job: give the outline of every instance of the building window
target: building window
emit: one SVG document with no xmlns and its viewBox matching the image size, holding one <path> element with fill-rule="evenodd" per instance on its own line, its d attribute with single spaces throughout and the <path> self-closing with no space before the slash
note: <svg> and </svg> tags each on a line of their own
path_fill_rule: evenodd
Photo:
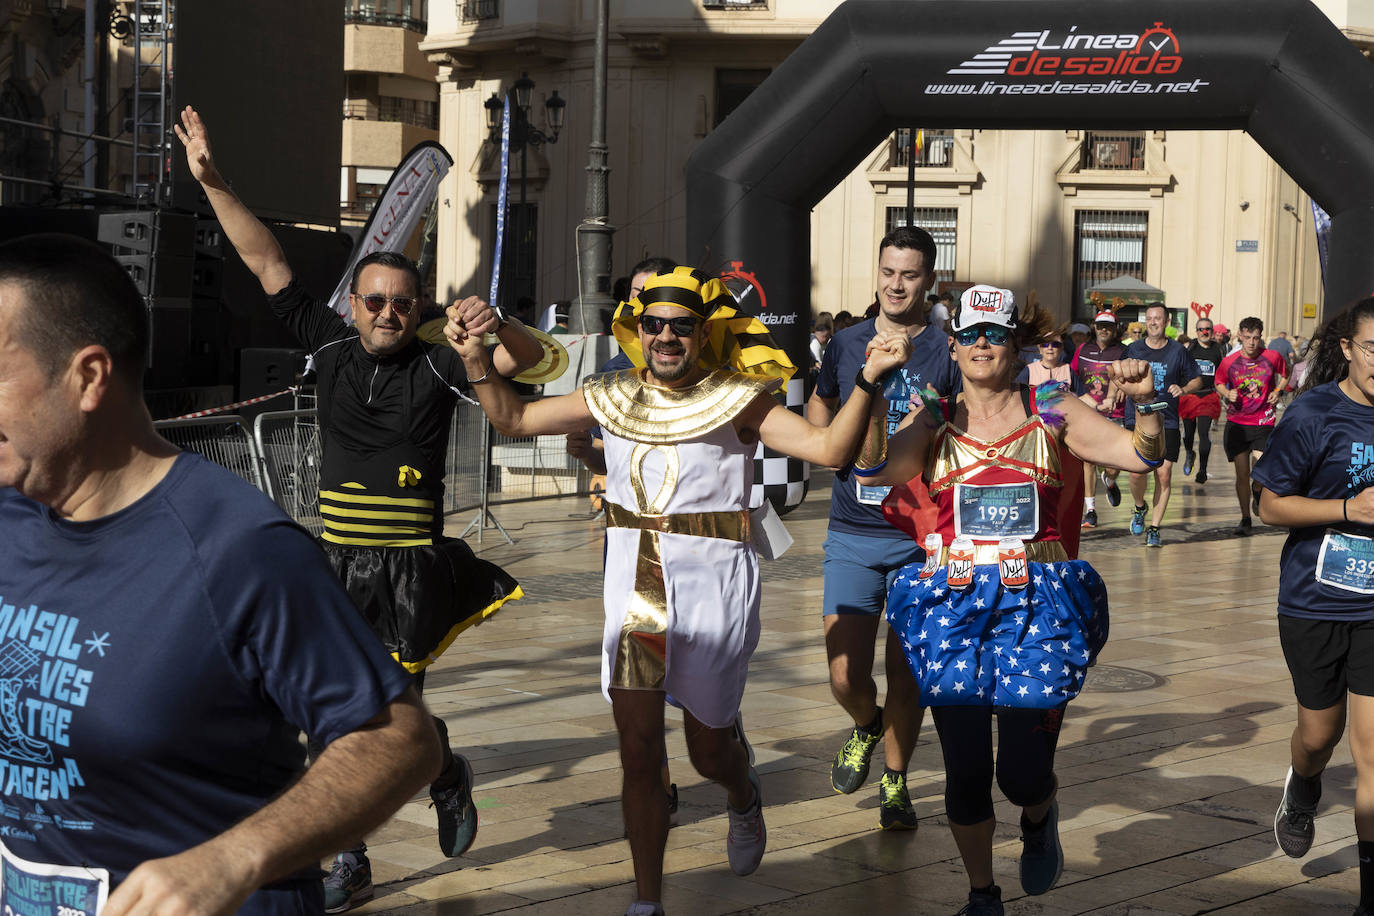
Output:
<svg viewBox="0 0 1374 916">
<path fill-rule="evenodd" d="M 427 31 L 427 0 L 344 0 L 346 24 L 366 24 L 396 26 L 423 33 Z"/>
<path fill-rule="evenodd" d="M 766 69 L 721 69 L 716 71 L 716 99 L 714 124 L 718 126 L 731 113 L 767 78 L 771 71 Z"/>
<path fill-rule="evenodd" d="M 915 168 L 927 167 L 946 168 L 952 165 L 951 149 L 954 142 L 953 131 L 945 130 L 918 129 L 918 143 L 921 147 L 916 151 Z M 910 149 L 911 128 L 899 128 L 892 136 L 892 144 L 891 169 L 907 168 Z"/>
<path fill-rule="evenodd" d="M 460 20 L 466 23 L 499 18 L 499 0 L 457 0 Z"/>
<path fill-rule="evenodd" d="M 935 268 L 936 284 L 955 281 L 957 245 L 957 208 L 920 208 L 914 210 L 915 225 L 929 232 L 936 244 L 937 253 Z M 885 234 L 906 224 L 906 207 L 886 207 Z"/>
<path fill-rule="evenodd" d="M 1092 319 L 1094 308 L 1086 299 L 1087 290 L 1123 275 L 1145 281 L 1145 254 L 1149 215 L 1143 211 L 1080 210 L 1075 212 L 1074 286 L 1073 315 L 1079 319 Z"/>
<path fill-rule="evenodd" d="M 1143 132 L 1124 132 L 1108 133 L 1085 130 L 1082 148 L 1081 170 L 1144 170 L 1145 140 Z"/>
</svg>

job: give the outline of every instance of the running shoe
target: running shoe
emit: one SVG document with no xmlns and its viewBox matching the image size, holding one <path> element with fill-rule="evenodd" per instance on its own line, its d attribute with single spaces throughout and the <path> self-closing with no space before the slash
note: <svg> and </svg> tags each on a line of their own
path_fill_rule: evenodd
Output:
<svg viewBox="0 0 1374 916">
<path fill-rule="evenodd" d="M 454 754 L 451 766 L 461 768 L 461 780 L 441 790 L 431 787 L 430 796 L 438 819 L 438 838 L 441 851 L 448 857 L 461 856 L 470 848 L 475 839 L 478 826 L 478 814 L 472 797 L 473 771 L 469 762 L 464 756 Z"/>
<path fill-rule="evenodd" d="M 369 860 L 365 856 L 352 853 L 337 854 L 330 872 L 323 881 L 324 897 L 324 912 L 329 913 L 341 913 L 371 899 L 374 894 Z"/>
<path fill-rule="evenodd" d="M 1145 546 L 1148 548 L 1162 548 L 1162 542 L 1160 530 L 1157 526 L 1149 526 L 1146 532 L 1146 537 Z"/>
<path fill-rule="evenodd" d="M 880 827 L 884 830 L 915 830 L 918 826 L 918 820 L 908 794 L 905 774 L 897 773 L 885 770 L 880 780 L 879 787 L 880 813 Z"/>
<path fill-rule="evenodd" d="M 1095 528 L 1098 523 L 1098 518 L 1095 509 L 1089 509 L 1084 514 L 1082 524 L 1082 528 Z"/>
<path fill-rule="evenodd" d="M 1023 890 L 1029 895 L 1041 895 L 1053 888 L 1063 872 L 1064 858 L 1058 832 L 1058 799 L 1052 802 L 1045 822 L 1037 829 L 1028 829 L 1023 818 L 1022 823 L 1022 836 L 1023 848 L 1020 860 L 1020 878 Z"/>
<path fill-rule="evenodd" d="M 1237 537 L 1247 537 L 1251 535 L 1253 523 L 1251 517 L 1243 517 L 1237 527 L 1233 529 L 1232 534 Z"/>
<path fill-rule="evenodd" d="M 1106 489 L 1106 496 L 1110 505 L 1114 508 L 1120 506 L 1122 495 L 1120 489 L 1117 484 L 1115 478 L 1108 477 L 1105 472 L 1101 472 L 1101 478 L 1105 485 Z"/>
<path fill-rule="evenodd" d="M 974 890 L 970 891 L 967 905 L 955 914 L 955 916 L 1005 916 L 1005 910 L 1000 895 L 1000 888 L 993 884 L 988 892 Z"/>
<path fill-rule="evenodd" d="M 746 811 L 737 812 L 727 804 L 729 827 L 727 838 L 727 858 L 731 869 L 736 875 L 743 876 L 751 874 L 758 868 L 764 853 L 766 842 L 766 829 L 762 813 L 760 780 L 756 769 L 751 766 L 747 776 L 755 791 L 755 800 Z"/>
<path fill-rule="evenodd" d="M 1207 469 L 1203 468 L 1198 470 L 1195 480 L 1196 483 L 1201 485 L 1206 483 L 1208 479 Z"/>
<path fill-rule="evenodd" d="M 851 734 L 838 753 L 832 766 L 831 774 L 832 786 L 837 793 L 850 794 L 862 787 L 868 776 L 873 751 L 881 736 L 881 709 L 880 707 L 878 733 L 871 734 L 856 726 L 852 729 Z"/>
<path fill-rule="evenodd" d="M 1186 451 L 1185 459 L 1183 463 L 1182 470 L 1183 475 L 1187 476 L 1191 474 L 1193 470 L 1195 461 L 1195 453 L 1192 449 Z"/>
<path fill-rule="evenodd" d="M 1145 522 L 1147 511 L 1147 507 L 1143 506 L 1137 506 L 1133 510 L 1130 522 L 1130 534 L 1138 536 L 1145 532 Z"/>
<path fill-rule="evenodd" d="M 1292 790 L 1296 775 L 1290 766 L 1285 782 L 1284 792 L 1274 818 L 1274 830 L 1276 841 L 1283 852 L 1289 857 L 1300 858 L 1306 855 L 1312 844 L 1315 831 L 1313 818 L 1318 804 L 1302 805 L 1295 799 Z"/>
<path fill-rule="evenodd" d="M 661 904 L 656 902 L 642 901 L 636 900 L 627 910 L 625 916 L 666 916 Z"/>
</svg>

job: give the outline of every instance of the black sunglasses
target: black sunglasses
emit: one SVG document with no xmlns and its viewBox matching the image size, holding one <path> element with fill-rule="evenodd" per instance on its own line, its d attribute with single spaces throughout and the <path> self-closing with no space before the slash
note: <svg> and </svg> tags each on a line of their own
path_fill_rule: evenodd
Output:
<svg viewBox="0 0 1374 916">
<path fill-rule="evenodd" d="M 990 345 L 997 346 L 1006 344 L 1011 335 L 1011 331 L 1003 326 L 987 324 L 980 324 L 954 332 L 955 339 L 961 346 L 971 346 L 975 344 L 980 336 L 985 337 Z"/>
<path fill-rule="evenodd" d="M 665 327 L 670 327 L 675 335 L 679 337 L 689 337 L 694 333 L 702 319 L 691 315 L 668 318 L 647 314 L 642 314 L 639 318 L 639 323 L 642 330 L 650 336 L 658 336 Z"/>
<path fill-rule="evenodd" d="M 1042 341 L 1040 346 L 1048 348 L 1059 348 L 1063 347 L 1062 341 L 1056 340 Z"/>
<path fill-rule="evenodd" d="M 400 316 L 408 316 L 416 303 L 416 297 L 402 296 L 390 297 L 380 294 L 359 295 L 367 310 L 372 313 L 379 313 L 390 303 L 393 312 Z"/>
</svg>

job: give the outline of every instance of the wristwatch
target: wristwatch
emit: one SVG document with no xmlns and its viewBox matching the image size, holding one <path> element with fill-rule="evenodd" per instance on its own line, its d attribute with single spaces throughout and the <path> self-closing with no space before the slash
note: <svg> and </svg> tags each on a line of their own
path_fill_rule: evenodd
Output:
<svg viewBox="0 0 1374 916">
<path fill-rule="evenodd" d="M 881 377 L 876 381 L 871 383 L 866 380 L 863 374 L 863 370 L 864 366 L 861 366 L 858 371 L 855 382 L 855 386 L 873 396 L 877 397 L 884 387 L 885 377 Z"/>
<path fill-rule="evenodd" d="M 1153 402 L 1142 403 L 1136 402 L 1134 406 L 1135 411 L 1139 414 L 1148 414 L 1168 409 L 1169 405 L 1167 401 L 1157 401 Z"/>
</svg>

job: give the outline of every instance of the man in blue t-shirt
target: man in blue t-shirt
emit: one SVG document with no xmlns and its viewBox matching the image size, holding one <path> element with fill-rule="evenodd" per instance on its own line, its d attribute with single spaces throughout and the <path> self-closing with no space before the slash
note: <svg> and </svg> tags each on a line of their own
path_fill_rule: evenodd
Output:
<svg viewBox="0 0 1374 916">
<path fill-rule="evenodd" d="M 1146 547 L 1162 547 L 1160 528 L 1171 493 L 1172 468 L 1179 456 L 1180 438 L 1178 403 L 1180 395 L 1198 390 L 1202 383 L 1197 364 L 1180 344 L 1166 336 L 1166 312 L 1162 304 L 1148 307 L 1145 316 L 1146 338 L 1130 343 L 1123 358 L 1145 360 L 1151 364 L 1155 382 L 1156 406 L 1163 413 L 1165 445 L 1163 464 L 1154 471 L 1155 495 L 1149 527 L 1145 524 L 1147 512 L 1145 498 L 1148 474 L 1131 472 L 1130 487 L 1134 507 L 1129 529 L 1133 535 L 1146 534 Z M 1137 406 L 1127 398 L 1125 425 L 1133 430 Z"/>
<path fill-rule="evenodd" d="M 874 747 L 884 737 L 885 770 L 879 786 L 881 826 L 885 829 L 915 829 L 916 822 L 906 785 L 906 771 L 923 719 L 915 684 L 895 635 L 889 629 L 885 652 L 888 691 L 885 706 L 878 706 L 873 670 L 875 639 L 893 577 L 904 565 L 924 558 L 920 546 L 884 520 L 880 506 L 889 488 L 865 486 L 844 467 L 837 471 L 833 486 L 828 534 L 825 544 L 823 616 L 832 693 L 854 722 L 851 733 L 837 754 L 831 770 L 832 785 L 837 792 L 852 793 L 865 784 Z M 934 281 L 936 244 L 924 229 L 901 227 L 885 236 L 879 246 L 878 285 L 874 316 L 836 333 L 824 353 L 806 418 L 815 425 L 827 425 L 853 391 L 869 343 L 879 331 L 904 330 L 912 340 L 912 354 L 902 371 L 893 377 L 883 392 L 888 401 L 887 421 L 891 433 L 907 415 L 918 390 L 929 385 L 941 395 L 952 394 L 957 378 L 944 331 L 924 324 L 925 298 Z"/>
<path fill-rule="evenodd" d="M 409 679 L 373 638 L 310 537 L 242 479 L 158 437 L 141 396 L 149 335 L 145 305 L 123 268 L 97 245 L 69 236 L 33 235 L 0 245 L 0 523 L 8 544 L 0 569 L 0 772 L 5 794 L 4 847 L 34 867 L 6 858 L 6 899 L 61 904 L 71 914 L 183 911 L 291 914 L 324 910 L 317 862 L 340 837 L 373 829 L 437 773 L 440 759 L 438 736 Z M 304 728 L 326 747 L 307 772 L 299 736 Z"/>
</svg>

